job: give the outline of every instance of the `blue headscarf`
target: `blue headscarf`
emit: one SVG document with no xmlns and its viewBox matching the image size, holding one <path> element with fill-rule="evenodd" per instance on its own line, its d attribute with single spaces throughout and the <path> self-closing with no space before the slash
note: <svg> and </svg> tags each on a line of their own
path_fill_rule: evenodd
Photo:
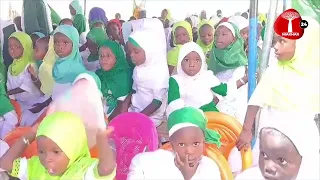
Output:
<svg viewBox="0 0 320 180">
<path fill-rule="evenodd" d="M 77 29 L 72 26 L 66 25 L 61 25 L 55 30 L 54 34 L 61 33 L 68 37 L 73 43 L 73 48 L 71 53 L 69 56 L 62 58 L 59 57 L 56 61 L 53 68 L 53 77 L 55 81 L 56 82 L 62 84 L 68 83 L 72 83 L 79 74 L 86 72 L 86 68 L 83 64 L 81 56 L 79 50 L 79 35 Z"/>
<path fill-rule="evenodd" d="M 40 38 L 46 37 L 45 36 L 43 33 L 39 32 L 33 32 L 32 35 L 36 35 Z"/>
<path fill-rule="evenodd" d="M 109 19 L 107 19 L 105 11 L 101 8 L 97 7 L 95 7 L 91 9 L 89 13 L 89 22 L 90 28 L 94 23 L 98 22 L 102 22 L 106 27 L 108 20 Z"/>
</svg>

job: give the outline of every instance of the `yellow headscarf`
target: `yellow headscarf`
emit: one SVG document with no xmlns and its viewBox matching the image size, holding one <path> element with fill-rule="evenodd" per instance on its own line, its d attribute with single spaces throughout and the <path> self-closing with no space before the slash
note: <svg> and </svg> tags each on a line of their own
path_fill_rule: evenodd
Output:
<svg viewBox="0 0 320 180">
<path fill-rule="evenodd" d="M 16 38 L 21 44 L 23 48 L 23 53 L 21 57 L 17 59 L 14 59 L 12 64 L 9 67 L 10 74 L 13 76 L 17 76 L 24 71 L 26 67 L 30 64 L 35 62 L 33 59 L 33 44 L 31 39 L 29 35 L 23 32 L 15 32 L 8 38 Z"/>
<path fill-rule="evenodd" d="M 198 27 L 198 38 L 196 43 L 201 47 L 204 52 L 205 55 L 209 52 L 211 51 L 213 43 L 214 43 L 213 41 L 208 45 L 206 45 L 201 41 L 200 36 L 200 28 L 205 25 L 208 25 L 212 27 L 213 29 L 213 34 L 211 35 L 214 35 L 214 25 L 212 20 L 205 20 L 205 19 L 201 21 Z M 206 57 L 208 63 L 208 59 L 209 59 L 206 55 Z"/>
<path fill-rule="evenodd" d="M 172 19 L 172 15 L 170 10 L 168 9 L 164 9 L 167 11 L 167 15 L 164 20 L 168 20 L 171 21 Z"/>
<path fill-rule="evenodd" d="M 176 66 L 178 61 L 178 59 L 179 51 L 182 45 L 180 45 L 176 44 L 175 33 L 175 32 L 178 27 L 182 27 L 185 28 L 189 35 L 189 42 L 191 42 L 193 41 L 193 37 L 191 25 L 186 21 L 180 21 L 176 23 L 175 23 L 172 29 L 173 34 L 172 39 L 173 37 L 173 42 L 176 47 L 169 51 L 167 55 L 168 59 L 168 65 L 172 66 Z"/>
<path fill-rule="evenodd" d="M 92 165 L 97 159 L 90 158 L 90 155 L 87 142 L 87 138 L 85 128 L 80 118 L 70 113 L 64 112 L 57 112 L 47 116 L 40 124 L 37 131 L 37 137 L 42 136 L 49 138 L 57 144 L 66 155 L 69 159 L 69 163 L 67 169 L 62 176 L 51 176 L 41 163 L 38 157 L 33 157 L 28 160 L 28 171 L 29 179 L 45 180 L 52 179 L 66 180 L 75 179 L 82 179 L 87 171 L 88 167 Z"/>
<path fill-rule="evenodd" d="M 265 22 L 266 24 L 267 17 L 266 19 L 266 14 L 262 13 L 259 13 L 258 18 L 258 20 L 260 23 Z"/>
<path fill-rule="evenodd" d="M 50 39 L 48 47 L 49 47 L 46 55 L 43 60 L 43 62 L 39 68 L 39 79 L 41 82 L 41 91 L 46 95 L 52 95 L 53 87 L 55 82 L 52 75 L 52 70 L 56 60 L 56 55 L 54 49 L 54 39 L 52 35 L 50 38 Z"/>
<path fill-rule="evenodd" d="M 275 67 L 270 67 L 262 78 L 251 98 L 249 104 L 255 105 L 259 104 L 263 106 L 266 105 L 281 110 L 301 110 L 310 112 L 311 111 L 316 113 L 320 112 L 319 93 L 319 74 L 320 66 L 319 62 L 320 34 L 319 23 L 315 20 L 304 16 L 303 19 L 308 21 L 309 25 L 305 30 L 303 37 L 296 41 L 295 55 L 290 61 L 278 61 L 278 65 Z"/>
</svg>

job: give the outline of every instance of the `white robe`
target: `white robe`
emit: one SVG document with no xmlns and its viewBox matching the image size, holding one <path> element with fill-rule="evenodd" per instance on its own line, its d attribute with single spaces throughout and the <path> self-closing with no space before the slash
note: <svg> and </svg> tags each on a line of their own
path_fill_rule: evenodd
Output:
<svg viewBox="0 0 320 180">
<path fill-rule="evenodd" d="M 183 176 L 179 169 L 175 166 L 174 159 L 174 154 L 170 151 L 160 149 L 153 152 L 146 152 L 136 155 L 132 160 L 130 167 L 130 171 L 127 177 L 127 180 L 184 180 Z M 192 180 L 221 180 L 220 172 L 219 168 L 215 162 L 209 158 L 204 155 L 200 161 L 199 165 L 195 174 L 192 178 Z"/>
<path fill-rule="evenodd" d="M 22 114 L 20 126 L 31 126 L 38 118 L 43 112 L 45 108 L 41 111 L 38 113 L 32 113 L 29 109 L 33 108 L 33 105 L 37 103 L 41 103 L 47 100 L 48 98 L 49 97 L 43 95 L 37 87 L 35 86 L 27 69 L 28 67 L 27 65 L 25 69 L 23 72 L 22 72 L 17 76 L 12 76 L 10 72 L 11 71 L 8 71 L 7 76 L 7 89 L 10 90 L 17 88 L 20 88 L 26 91 L 18 94 L 12 95 L 11 94 L 10 98 L 13 98 L 18 101 L 20 105 L 22 110 Z"/>
</svg>

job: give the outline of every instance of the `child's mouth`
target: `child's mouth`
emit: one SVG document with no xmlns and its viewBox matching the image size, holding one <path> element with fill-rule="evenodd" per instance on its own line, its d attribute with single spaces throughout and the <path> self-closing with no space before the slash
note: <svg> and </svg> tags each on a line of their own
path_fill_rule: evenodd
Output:
<svg viewBox="0 0 320 180">
<path fill-rule="evenodd" d="M 55 173 L 55 171 L 54 170 L 50 168 L 51 169 L 47 169 L 47 170 L 50 175 L 54 175 Z"/>
</svg>

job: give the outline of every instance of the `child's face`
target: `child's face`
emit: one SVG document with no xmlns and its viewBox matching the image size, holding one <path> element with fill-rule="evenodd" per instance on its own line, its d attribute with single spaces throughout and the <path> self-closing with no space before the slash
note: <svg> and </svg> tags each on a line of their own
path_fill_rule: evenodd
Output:
<svg viewBox="0 0 320 180">
<path fill-rule="evenodd" d="M 201 41 L 206 45 L 208 45 L 213 42 L 213 28 L 209 25 L 203 25 L 200 29 L 200 31 L 199 32 Z"/>
<path fill-rule="evenodd" d="M 275 33 L 275 38 L 276 42 L 274 47 L 276 56 L 279 61 L 287 61 L 291 60 L 294 56 L 295 52 L 296 42 L 295 40 L 291 40 L 280 36 L 276 34 Z"/>
<path fill-rule="evenodd" d="M 217 30 L 216 29 L 215 37 L 216 47 L 220 49 L 223 49 L 227 47 L 235 41 L 235 38 L 232 33 L 231 30 L 224 26 L 219 26 Z"/>
<path fill-rule="evenodd" d="M 64 19 L 61 23 L 61 25 L 68 25 L 73 26 L 73 21 L 70 19 Z"/>
<path fill-rule="evenodd" d="M 260 145 L 259 166 L 260 170 L 265 179 L 282 180 L 290 180 L 295 179 L 299 171 L 300 166 L 302 158 L 292 142 L 286 137 L 278 131 L 269 129 L 262 129 L 260 135 L 261 135 L 260 140 Z"/>
<path fill-rule="evenodd" d="M 87 38 L 87 40 L 86 44 L 91 54 L 96 55 L 98 54 L 98 45 L 91 40 Z"/>
<path fill-rule="evenodd" d="M 138 47 L 136 47 L 129 42 L 127 44 L 129 54 L 131 59 L 134 64 L 138 66 L 144 63 L 146 59 L 144 50 L 142 48 Z"/>
<path fill-rule="evenodd" d="M 99 56 L 100 54 L 99 58 L 100 64 L 103 70 L 104 69 L 105 71 L 109 71 L 110 70 L 115 66 L 116 62 L 116 58 L 114 54 L 110 48 L 106 47 L 105 48 L 104 46 L 99 49 Z"/>
<path fill-rule="evenodd" d="M 39 36 L 35 34 L 32 34 L 31 37 L 33 44 L 33 48 L 35 48 L 36 42 L 39 38 Z"/>
<path fill-rule="evenodd" d="M 197 52 L 191 51 L 193 52 L 191 52 L 185 56 L 181 63 L 181 66 L 184 72 L 189 76 L 195 76 L 200 70 L 202 65 L 202 61 L 201 58 Z"/>
<path fill-rule="evenodd" d="M 179 156 L 183 163 L 186 159 L 187 155 L 189 155 L 189 166 L 199 165 L 198 164 L 201 159 L 204 149 L 204 135 L 200 128 L 196 127 L 187 127 L 179 130 L 174 133 L 170 138 L 170 142 L 173 148 L 174 152 L 176 152 Z"/>
<path fill-rule="evenodd" d="M 50 175 L 55 176 L 60 176 L 65 172 L 67 168 L 69 163 L 69 159 L 66 155 L 56 143 L 49 138 L 48 138 L 44 136 L 40 136 L 38 137 L 37 138 L 37 144 L 40 162 L 47 170 Z"/>
<path fill-rule="evenodd" d="M 40 40 L 38 41 L 37 41 L 35 46 L 34 53 L 34 59 L 37 60 L 43 60 L 47 52 L 48 44 L 45 44 L 46 42 Z"/>
<path fill-rule="evenodd" d="M 70 4 L 69 6 L 70 13 L 72 16 L 76 15 L 76 11 Z"/>
<path fill-rule="evenodd" d="M 104 28 L 104 24 L 101 22 L 97 22 L 93 24 L 92 28 Z"/>
<path fill-rule="evenodd" d="M 245 27 L 247 28 L 242 29 L 240 32 L 241 37 L 243 38 L 246 43 L 248 39 L 249 29 L 249 27 Z"/>
<path fill-rule="evenodd" d="M 161 14 L 161 18 L 164 19 L 165 19 L 168 14 L 167 10 L 165 9 L 164 9 Z"/>
<path fill-rule="evenodd" d="M 119 27 L 115 24 L 117 23 L 110 23 L 107 29 L 107 33 L 109 37 L 109 38 L 114 40 L 119 36 L 120 32 L 119 31 Z"/>
<path fill-rule="evenodd" d="M 24 49 L 22 45 L 19 40 L 13 37 L 12 37 L 10 38 L 9 38 L 8 42 L 9 52 L 10 56 L 14 59 L 16 59 L 20 58 L 23 54 Z"/>
<path fill-rule="evenodd" d="M 73 48 L 73 44 L 72 40 L 68 38 L 68 37 L 61 33 L 56 33 L 54 36 L 54 49 L 56 54 L 61 58 L 63 58 L 69 56 L 71 53 Z"/>
<path fill-rule="evenodd" d="M 189 35 L 187 31 L 184 27 L 177 27 L 175 30 L 175 34 L 174 32 L 175 38 L 175 44 L 180 44 L 182 45 L 190 41 L 190 39 Z"/>
</svg>

